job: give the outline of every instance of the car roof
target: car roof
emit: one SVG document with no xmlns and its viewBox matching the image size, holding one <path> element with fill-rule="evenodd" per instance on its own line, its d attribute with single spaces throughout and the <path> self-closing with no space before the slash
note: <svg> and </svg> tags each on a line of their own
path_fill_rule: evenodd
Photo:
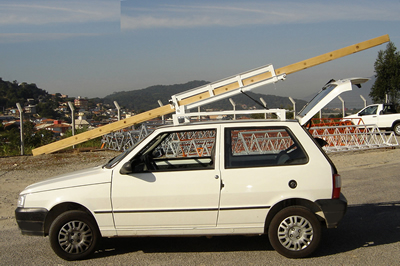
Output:
<svg viewBox="0 0 400 266">
<path fill-rule="evenodd" d="M 278 119 L 242 119 L 238 120 L 212 120 L 197 122 L 181 123 L 177 125 L 172 125 L 174 124 L 157 127 L 160 128 L 164 128 L 183 127 L 187 126 L 204 125 L 208 125 L 227 124 L 238 124 L 252 123 L 256 123 L 260 124 L 260 123 L 264 124 L 283 123 L 298 123 L 298 121 L 293 119 L 286 119 L 282 120 Z"/>
</svg>

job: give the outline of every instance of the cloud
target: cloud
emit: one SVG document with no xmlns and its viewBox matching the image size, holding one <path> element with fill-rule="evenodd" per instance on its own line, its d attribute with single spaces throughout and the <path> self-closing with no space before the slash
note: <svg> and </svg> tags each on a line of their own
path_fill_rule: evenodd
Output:
<svg viewBox="0 0 400 266">
<path fill-rule="evenodd" d="M 93 33 L 0 33 L 0 44 L 15 43 L 20 43 L 36 41 L 43 41 L 62 40 L 71 38 L 76 37 L 89 37 L 98 36 L 101 34 Z"/>
<path fill-rule="evenodd" d="M 24 0 L 20 1 L 10 0 L 2 0 L 0 3 L 0 31 L 2 27 L 31 26 L 52 25 L 60 23 L 75 23 L 101 22 L 108 21 L 118 21 L 120 18 L 120 1 L 116 0 L 86 0 L 82 1 L 76 0 Z"/>
<path fill-rule="evenodd" d="M 205 4 L 194 4 L 191 2 L 185 5 L 156 4 L 152 6 L 139 7 L 135 6 L 134 2 L 122 2 L 121 17 L 121 28 L 124 30 L 131 30 L 155 28 L 187 28 L 221 26 L 228 27 L 251 25 L 276 25 L 283 24 L 316 23 L 335 21 L 400 21 L 400 5 L 395 2 L 386 0 L 380 1 L 334 1 L 322 3 L 318 1 L 296 2 L 285 1 L 241 2 L 234 1 L 227 4 L 222 4 L 217 1 Z"/>
</svg>

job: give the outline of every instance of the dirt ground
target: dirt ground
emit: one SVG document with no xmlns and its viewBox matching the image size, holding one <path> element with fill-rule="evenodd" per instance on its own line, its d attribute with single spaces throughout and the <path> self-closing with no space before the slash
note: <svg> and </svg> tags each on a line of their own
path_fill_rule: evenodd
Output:
<svg viewBox="0 0 400 266">
<path fill-rule="evenodd" d="M 18 195 L 25 187 L 33 183 L 61 174 L 104 164 L 110 159 L 119 154 L 119 152 L 107 151 L 96 151 L 94 152 L 59 153 L 54 154 L 35 156 L 27 156 L 5 157 L 0 158 L 0 229 L 4 229 L 12 226 L 16 226 L 14 215 L 14 211 L 16 207 Z M 346 171 L 357 168 L 368 168 L 395 162 L 400 158 L 400 148 L 395 149 L 379 149 L 350 152 L 332 153 L 329 154 L 339 171 Z"/>
</svg>

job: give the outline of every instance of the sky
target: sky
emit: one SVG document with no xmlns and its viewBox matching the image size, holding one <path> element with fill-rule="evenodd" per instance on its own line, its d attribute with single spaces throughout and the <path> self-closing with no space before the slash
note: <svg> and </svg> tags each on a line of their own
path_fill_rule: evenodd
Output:
<svg viewBox="0 0 400 266">
<path fill-rule="evenodd" d="M 0 0 L 0 76 L 3 80 L 33 83 L 50 93 L 60 93 L 75 97 L 103 97 L 115 92 L 141 89 L 154 85 L 169 85 L 198 80 L 215 81 L 268 64 L 278 68 L 347 46 L 387 34 L 396 47 L 400 46 L 400 0 L 356 0 L 322 1 L 313 0 L 295 1 L 252 0 L 248 1 L 204 0 L 151 0 L 147 1 L 129 0 Z M 256 90 L 255 92 L 302 99 L 308 99 L 320 90 L 328 80 L 354 77 L 373 77 L 375 61 L 379 50 L 386 50 L 386 43 L 377 47 L 289 75 L 286 80 Z M 373 82 L 369 82 L 363 88 L 343 97 L 348 104 L 363 103 L 359 95 L 367 97 Z"/>
</svg>

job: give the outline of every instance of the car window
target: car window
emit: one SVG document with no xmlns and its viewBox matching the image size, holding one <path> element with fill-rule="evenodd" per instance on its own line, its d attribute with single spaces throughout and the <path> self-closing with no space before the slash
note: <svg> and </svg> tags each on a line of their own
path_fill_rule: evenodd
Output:
<svg viewBox="0 0 400 266">
<path fill-rule="evenodd" d="M 374 105 L 375 106 L 371 106 L 366 108 L 362 111 L 361 110 L 360 115 L 372 115 L 376 114 L 378 106 Z"/>
<path fill-rule="evenodd" d="M 225 168 L 254 167 L 275 166 L 293 164 L 304 164 L 308 162 L 308 158 L 304 150 L 299 143 L 294 137 L 292 133 L 286 128 L 268 127 L 263 128 L 239 128 L 235 129 L 231 128 L 225 130 Z"/>
<path fill-rule="evenodd" d="M 183 170 L 206 169 L 214 169 L 214 149 L 216 137 L 216 129 L 210 129 L 208 130 L 200 130 L 182 131 L 163 133 L 158 136 L 143 149 L 139 153 L 135 159 L 139 164 L 143 164 L 143 171 L 170 171 Z"/>
<path fill-rule="evenodd" d="M 394 105 L 384 105 L 383 112 L 381 113 L 386 114 L 393 114 L 397 113 L 396 108 L 395 109 Z"/>
</svg>

